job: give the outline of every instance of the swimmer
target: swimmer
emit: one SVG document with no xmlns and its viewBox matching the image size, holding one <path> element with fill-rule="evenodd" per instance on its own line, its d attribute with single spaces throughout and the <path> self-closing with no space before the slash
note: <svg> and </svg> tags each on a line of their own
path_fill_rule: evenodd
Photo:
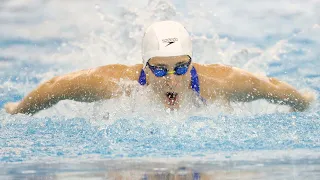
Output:
<svg viewBox="0 0 320 180">
<path fill-rule="evenodd" d="M 216 100 L 222 100 L 225 102 L 249 102 L 254 100 L 263 99 L 273 103 L 290 106 L 292 111 L 302 111 L 306 110 L 314 99 L 312 95 L 299 93 L 296 89 L 286 83 L 273 78 L 256 76 L 249 72 L 230 66 L 214 64 L 210 65 L 204 65 L 196 63 L 192 57 L 192 43 L 189 35 L 186 29 L 179 23 L 172 21 L 162 21 L 153 24 L 147 28 L 142 41 L 142 57 L 143 63 L 131 66 L 115 64 L 98 67 L 94 69 L 84 70 L 68 74 L 55 77 L 48 81 L 42 84 L 31 92 L 19 102 L 10 102 L 5 105 L 5 109 L 8 113 L 13 114 L 21 113 L 32 115 L 39 111 L 50 107 L 62 100 L 72 100 L 84 102 L 91 102 L 105 99 L 116 98 L 120 96 L 124 93 L 123 89 L 118 83 L 122 80 L 127 80 L 136 82 L 140 86 L 149 87 L 155 95 L 154 100 L 163 104 L 165 108 L 176 109 L 181 108 L 181 105 L 190 94 L 200 99 L 206 103 L 214 102 Z M 129 95 L 132 90 L 129 86 L 124 92 Z"/>
</svg>

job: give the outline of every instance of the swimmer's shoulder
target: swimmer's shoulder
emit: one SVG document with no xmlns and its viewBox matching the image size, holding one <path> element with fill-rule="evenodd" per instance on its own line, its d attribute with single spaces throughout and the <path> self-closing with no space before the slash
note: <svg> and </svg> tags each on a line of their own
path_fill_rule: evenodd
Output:
<svg viewBox="0 0 320 180">
<path fill-rule="evenodd" d="M 193 63 L 193 65 L 196 69 L 199 75 L 200 74 L 206 76 L 215 77 L 219 78 L 222 77 L 226 77 L 233 73 L 235 71 L 234 67 L 226 65 L 220 64 L 203 64 Z"/>
<path fill-rule="evenodd" d="M 111 64 L 109 65 L 101 66 L 91 70 L 93 74 L 94 74 L 97 76 L 102 76 L 106 78 L 111 77 L 109 78 L 120 79 L 137 80 L 139 77 L 141 70 L 143 66 L 142 64 L 131 65 L 117 64 Z"/>
</svg>

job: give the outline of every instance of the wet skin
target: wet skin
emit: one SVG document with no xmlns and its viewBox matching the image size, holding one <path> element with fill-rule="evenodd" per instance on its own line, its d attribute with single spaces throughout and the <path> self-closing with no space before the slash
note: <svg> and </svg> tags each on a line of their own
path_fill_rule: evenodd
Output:
<svg viewBox="0 0 320 180">
<path fill-rule="evenodd" d="M 152 88 L 158 99 L 160 101 L 168 108 L 173 109 L 177 109 L 180 107 L 180 103 L 185 97 L 186 91 L 191 91 L 190 86 L 191 77 L 190 72 L 192 65 L 189 65 L 188 70 L 185 74 L 181 75 L 171 74 L 167 74 L 166 76 L 160 77 L 155 76 L 148 66 L 145 69 L 146 72 L 148 85 Z M 187 56 L 182 57 L 168 58 L 154 58 L 149 61 L 149 65 L 155 66 L 166 67 L 169 71 L 173 71 L 175 67 L 179 65 L 188 63 L 190 58 Z"/>
<path fill-rule="evenodd" d="M 307 109 L 315 98 L 313 94 L 309 93 L 302 94 L 290 85 L 273 78 L 257 76 L 249 72 L 234 67 L 216 64 L 208 65 L 202 65 L 195 63 L 191 63 L 187 73 L 179 76 L 174 74 L 170 74 L 163 77 L 157 77 L 151 72 L 150 68 L 145 67 L 147 82 L 147 86 L 150 86 L 156 96 L 155 100 L 160 101 L 166 107 L 174 109 L 180 107 L 181 103 L 192 89 L 190 87 L 190 72 L 192 65 L 196 69 L 199 77 L 200 91 L 200 96 L 210 102 L 221 99 L 227 103 L 233 101 L 247 102 L 259 99 L 265 99 L 272 103 L 287 105 L 291 107 L 292 111 L 303 111 Z M 122 80 L 127 80 L 137 82 L 143 65 L 139 64 L 133 66 L 129 66 L 118 64 L 113 64 L 100 67 L 93 69 L 79 71 L 55 77 L 48 81 L 40 85 L 23 98 L 20 102 L 10 102 L 5 105 L 6 111 L 11 114 L 21 113 L 28 114 L 34 114 L 41 110 L 52 106 L 61 100 L 67 99 L 85 102 L 91 102 L 103 99 L 117 98 L 124 93 L 130 96 L 131 86 L 124 87 L 118 83 Z M 149 60 L 150 65 L 159 65 L 167 67 L 171 71 L 176 66 L 189 60 L 189 56 L 177 56 L 173 57 L 156 57 Z"/>
</svg>

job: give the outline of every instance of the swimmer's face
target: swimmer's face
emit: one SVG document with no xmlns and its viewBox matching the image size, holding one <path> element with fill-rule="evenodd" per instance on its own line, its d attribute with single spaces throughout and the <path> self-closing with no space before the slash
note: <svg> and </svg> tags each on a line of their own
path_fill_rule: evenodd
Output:
<svg viewBox="0 0 320 180">
<path fill-rule="evenodd" d="M 147 78 L 148 83 L 156 94 L 165 105 L 167 107 L 172 109 L 176 109 L 180 106 L 179 102 L 184 96 L 185 92 L 190 89 L 190 73 L 191 67 L 190 60 L 189 56 L 176 56 L 172 57 L 155 57 L 149 60 L 146 68 Z M 156 69 L 154 68 L 158 68 L 157 70 L 167 69 L 170 73 L 162 77 L 157 77 L 151 69 Z M 176 67 L 181 68 L 178 70 L 183 70 L 186 66 L 186 71 L 183 75 L 178 75 L 173 73 Z M 183 71 L 178 71 L 178 73 L 185 72 Z"/>
</svg>

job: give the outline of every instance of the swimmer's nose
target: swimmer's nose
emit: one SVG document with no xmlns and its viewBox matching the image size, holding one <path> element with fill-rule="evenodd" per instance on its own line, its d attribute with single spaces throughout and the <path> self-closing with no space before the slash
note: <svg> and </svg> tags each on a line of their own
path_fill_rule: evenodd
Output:
<svg viewBox="0 0 320 180">
<path fill-rule="evenodd" d="M 174 87 L 177 86 L 178 82 L 179 84 L 177 76 L 174 74 L 168 74 L 167 77 L 167 83 L 170 87 Z"/>
</svg>

